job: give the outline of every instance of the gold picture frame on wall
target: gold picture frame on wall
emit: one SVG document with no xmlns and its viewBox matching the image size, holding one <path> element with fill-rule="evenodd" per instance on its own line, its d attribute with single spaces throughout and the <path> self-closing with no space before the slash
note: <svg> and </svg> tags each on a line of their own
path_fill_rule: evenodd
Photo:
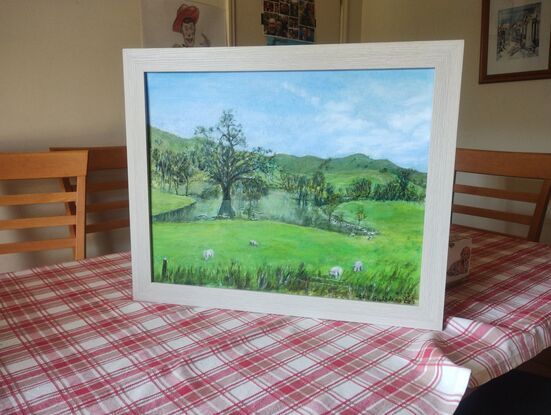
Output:
<svg viewBox="0 0 551 415">
<path fill-rule="evenodd" d="M 481 42 L 479 83 L 487 83 L 551 78 L 551 0 L 523 0 L 519 1 L 507 0 L 483 0 L 482 7 Z"/>
</svg>

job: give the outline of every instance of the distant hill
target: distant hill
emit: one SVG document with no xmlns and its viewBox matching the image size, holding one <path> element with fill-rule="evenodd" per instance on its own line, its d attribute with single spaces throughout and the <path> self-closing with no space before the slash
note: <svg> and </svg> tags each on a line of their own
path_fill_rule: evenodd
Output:
<svg viewBox="0 0 551 415">
<path fill-rule="evenodd" d="M 149 127 L 149 135 L 151 148 L 167 149 L 171 150 L 175 152 L 180 152 L 200 142 L 200 138 L 183 139 L 182 137 L 176 135 L 162 130 L 155 127 Z"/>
<path fill-rule="evenodd" d="M 325 172 L 329 172 L 333 173 L 340 172 L 348 172 L 360 170 L 379 170 L 386 169 L 391 172 L 400 169 L 397 165 L 385 159 L 375 160 L 363 154 L 355 154 L 340 158 L 323 159 L 315 156 L 306 156 L 300 157 L 284 154 L 277 154 L 275 157 L 277 164 L 285 170 L 294 173 L 310 174 L 321 168 Z"/>
<path fill-rule="evenodd" d="M 276 154 L 274 158 L 278 166 L 283 170 L 290 173 L 310 175 L 321 168 L 328 180 L 339 186 L 347 186 L 355 177 L 366 177 L 375 183 L 385 183 L 391 180 L 401 167 L 386 159 L 375 159 L 363 154 L 355 154 L 339 158 L 324 159 L 316 156 L 296 156 L 285 154 Z M 201 138 L 192 138 L 186 139 L 154 127 L 150 127 L 151 148 L 169 149 L 175 152 L 180 152 L 200 143 Z M 415 183 L 424 187 L 426 183 L 426 173 L 414 171 L 412 179 Z"/>
</svg>

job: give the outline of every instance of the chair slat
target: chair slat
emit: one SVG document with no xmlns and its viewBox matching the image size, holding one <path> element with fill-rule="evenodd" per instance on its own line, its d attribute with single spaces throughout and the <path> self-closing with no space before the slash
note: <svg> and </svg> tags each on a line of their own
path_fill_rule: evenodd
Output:
<svg viewBox="0 0 551 415">
<path fill-rule="evenodd" d="M 6 243 L 0 244 L 0 254 L 16 253 L 21 252 L 28 252 L 37 251 L 58 249 L 65 248 L 74 248 L 76 244 L 75 238 L 63 238 L 61 239 L 53 239 L 37 241 L 30 241 L 10 243 Z"/>
<path fill-rule="evenodd" d="M 103 191 L 117 190 L 128 189 L 128 180 L 121 180 L 119 181 L 111 181 L 107 182 L 89 183 L 88 186 L 88 193 L 93 193 Z"/>
<path fill-rule="evenodd" d="M 88 213 L 105 211 L 112 210 L 124 209 L 128 209 L 129 205 L 128 200 L 117 200 L 115 201 L 99 203 L 92 203 L 87 205 L 87 211 Z"/>
<path fill-rule="evenodd" d="M 0 167 L 0 179 L 5 180 L 34 179 L 56 178 L 69 177 L 77 175 L 86 175 L 87 161 L 87 151 L 73 151 L 50 153 L 52 152 L 40 153 L 32 153 L 34 157 L 30 158 L 28 153 L 2 153 Z"/>
<path fill-rule="evenodd" d="M 540 196 L 535 208 L 534 215 L 534 219 L 532 225 L 529 230 L 527 239 L 535 241 L 539 241 L 541 234 L 549 202 L 551 195 L 551 180 L 545 180 L 543 184 L 540 192 Z"/>
<path fill-rule="evenodd" d="M 551 154 L 544 153 L 509 152 L 466 149 L 457 149 L 456 160 L 455 167 L 456 171 L 512 177 L 542 179 L 540 178 L 551 177 Z"/>
<path fill-rule="evenodd" d="M 530 225 L 532 220 L 532 216 L 514 213 L 498 211 L 496 210 L 480 208 L 469 206 L 454 204 L 452 207 L 452 212 L 457 213 L 474 216 L 478 216 L 493 219 L 522 224 L 526 225 Z"/>
<path fill-rule="evenodd" d="M 32 194 L 10 195 L 4 195 L 0 196 L 0 206 L 9 206 L 24 205 L 69 202 L 74 202 L 76 199 L 76 192 L 56 192 L 54 193 L 38 193 Z"/>
<path fill-rule="evenodd" d="M 482 196 L 496 198 L 506 200 L 511 200 L 534 203 L 538 200 L 539 194 L 537 193 L 519 192 L 483 187 L 466 185 L 458 184 L 454 184 L 454 191 L 457 193 L 467 194 L 477 196 Z"/>
<path fill-rule="evenodd" d="M 49 227 L 72 225 L 76 224 L 76 216 L 49 216 L 47 217 L 26 218 L 18 219 L 4 220 L 0 220 L 0 230 L 15 229 L 25 229 Z"/>
<path fill-rule="evenodd" d="M 115 219 L 111 220 L 93 224 L 88 224 L 86 227 L 86 233 L 93 233 L 112 230 L 126 227 L 130 226 L 129 219 Z"/>
<path fill-rule="evenodd" d="M 89 152 L 88 163 L 88 171 L 108 170 L 123 169 L 127 168 L 126 146 L 107 146 L 105 147 L 88 147 Z M 49 149 L 52 151 L 58 151 L 77 150 L 82 148 L 76 147 L 55 147 Z"/>
</svg>

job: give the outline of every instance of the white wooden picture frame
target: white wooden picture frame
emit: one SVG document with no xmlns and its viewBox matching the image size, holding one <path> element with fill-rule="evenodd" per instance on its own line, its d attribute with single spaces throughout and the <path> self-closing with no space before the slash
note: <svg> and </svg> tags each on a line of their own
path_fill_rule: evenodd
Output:
<svg viewBox="0 0 551 415">
<path fill-rule="evenodd" d="M 181 304 L 193 306 L 234 309 L 238 310 L 431 329 L 442 330 L 450 217 L 463 51 L 463 41 L 432 41 L 426 42 L 262 47 L 154 49 L 124 49 L 124 78 L 128 156 L 133 292 L 134 300 Z M 153 247 L 151 199 L 151 164 L 150 121 L 153 112 L 149 105 L 157 105 L 152 90 L 148 92 L 148 77 L 162 76 L 157 74 L 175 74 L 183 79 L 187 76 L 209 74 L 224 77 L 236 76 L 241 78 L 258 74 L 325 74 L 334 72 L 375 71 L 405 71 L 416 70 L 433 70 L 433 87 L 427 153 L 426 195 L 423 202 L 422 243 L 419 247 L 420 273 L 415 301 L 409 304 L 380 300 L 338 298 L 334 295 L 301 295 L 233 288 L 170 283 L 154 281 L 153 272 L 154 268 Z M 347 264 L 344 273 L 353 279 L 351 265 Z M 207 245 L 202 245 L 194 255 L 199 258 Z M 339 278 L 343 271 L 335 273 L 328 270 L 331 278 Z M 260 248 L 250 241 L 252 246 L 243 246 L 243 250 Z M 328 274 L 320 271 L 317 278 L 328 278 Z M 186 119 L 182 113 L 183 121 L 194 124 L 196 119 Z M 342 196 L 343 203 L 350 199 Z"/>
</svg>

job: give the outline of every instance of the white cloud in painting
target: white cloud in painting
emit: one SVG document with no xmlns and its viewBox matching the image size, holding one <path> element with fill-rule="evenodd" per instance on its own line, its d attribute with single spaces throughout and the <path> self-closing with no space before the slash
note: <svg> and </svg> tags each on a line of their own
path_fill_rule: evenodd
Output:
<svg viewBox="0 0 551 415">
<path fill-rule="evenodd" d="M 172 73 L 157 73 L 148 75 L 149 121 L 151 125 L 187 138 L 192 137 L 196 126 L 212 126 L 217 122 L 223 110 L 233 109 L 237 121 L 242 124 L 249 145 L 268 148 L 275 152 L 300 156 L 311 155 L 326 158 L 362 153 L 371 157 L 388 159 L 399 165 L 426 171 L 429 138 L 432 112 L 433 71 L 429 69 L 354 71 L 318 71 L 184 74 Z"/>
</svg>

